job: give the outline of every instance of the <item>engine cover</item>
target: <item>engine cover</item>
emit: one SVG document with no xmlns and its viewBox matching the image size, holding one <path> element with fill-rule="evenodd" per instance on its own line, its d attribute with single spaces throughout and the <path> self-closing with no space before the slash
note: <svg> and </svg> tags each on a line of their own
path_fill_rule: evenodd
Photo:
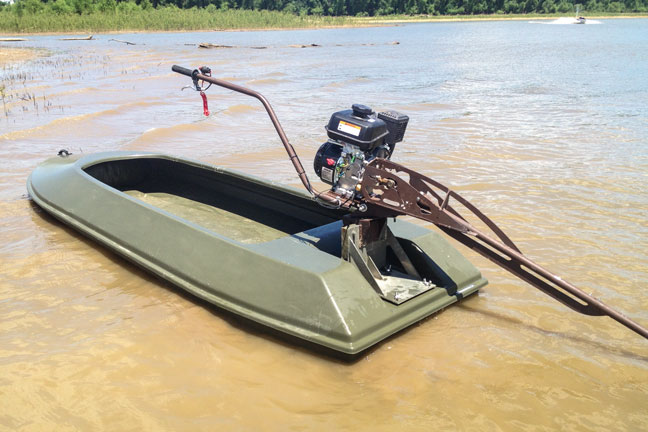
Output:
<svg viewBox="0 0 648 432">
<path fill-rule="evenodd" d="M 365 153 L 383 144 L 385 138 L 389 133 L 387 126 L 384 120 L 374 117 L 372 109 L 364 105 L 354 104 L 352 109 L 337 112 L 333 114 L 326 128 L 329 138 L 356 146 Z"/>
</svg>

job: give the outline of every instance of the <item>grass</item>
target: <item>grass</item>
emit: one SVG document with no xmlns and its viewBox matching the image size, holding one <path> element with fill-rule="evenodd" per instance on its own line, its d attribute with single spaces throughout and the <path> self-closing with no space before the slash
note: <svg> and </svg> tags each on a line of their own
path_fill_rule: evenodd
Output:
<svg viewBox="0 0 648 432">
<path fill-rule="evenodd" d="M 144 31 L 221 30 L 287 28 L 309 28 L 347 25 L 350 19 L 343 17 L 325 17 L 303 16 L 279 12 L 242 10 L 215 11 L 211 12 L 204 9 L 180 9 L 167 7 L 156 9 L 107 13 L 96 12 L 89 14 L 53 14 L 49 12 L 42 12 L 34 14 L 26 14 L 20 17 L 12 13 L 0 12 L 0 32 L 13 33 L 62 32 L 79 32 Z"/>
<path fill-rule="evenodd" d="M 49 10 L 20 16 L 8 10 L 0 10 L 0 32 L 11 34 L 54 32 L 75 32 L 92 33 L 118 31 L 186 31 L 211 30 L 276 29 L 387 25 L 404 22 L 463 20 L 491 20 L 556 18 L 570 14 L 537 14 L 509 15 L 503 14 L 483 15 L 431 16 L 418 16 L 398 15 L 375 17 L 333 17 L 303 16 L 280 12 L 268 11 L 239 10 L 180 9 L 172 7 L 154 9 L 100 12 L 79 15 L 74 13 L 56 14 Z M 645 17 L 645 14 L 605 14 L 606 17 Z"/>
<path fill-rule="evenodd" d="M 24 68 L 18 63 L 14 64 L 10 63 L 0 66 L 0 132 L 2 131 L 1 120 L 17 116 L 34 115 L 38 116 L 54 110 L 64 113 L 68 106 L 55 103 L 46 92 L 40 95 L 29 91 L 29 85 L 35 81 L 42 82 L 48 80 L 55 79 L 60 82 L 78 82 L 93 72 L 87 68 L 88 64 L 108 66 L 112 62 L 109 56 L 92 53 L 70 56 L 50 56 L 48 51 L 41 49 L 31 49 L 35 58 L 30 68 Z"/>
</svg>

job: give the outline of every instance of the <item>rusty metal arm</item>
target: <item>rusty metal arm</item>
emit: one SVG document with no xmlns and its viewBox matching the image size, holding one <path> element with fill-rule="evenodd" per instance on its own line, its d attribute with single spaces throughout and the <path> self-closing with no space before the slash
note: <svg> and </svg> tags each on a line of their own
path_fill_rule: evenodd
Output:
<svg viewBox="0 0 648 432">
<path fill-rule="evenodd" d="M 371 212 L 389 212 L 393 215 L 409 215 L 435 224 L 447 234 L 575 311 L 590 316 L 608 316 L 642 336 L 648 340 L 648 329 L 642 326 L 534 262 L 524 255 L 496 224 L 479 211 L 475 206 L 455 192 L 433 180 L 405 167 L 385 159 L 375 159 L 366 166 L 360 190 L 363 200 Z M 451 199 L 456 200 L 476 216 L 492 231 L 496 238 L 481 231 L 472 225 L 449 204 Z"/>
</svg>

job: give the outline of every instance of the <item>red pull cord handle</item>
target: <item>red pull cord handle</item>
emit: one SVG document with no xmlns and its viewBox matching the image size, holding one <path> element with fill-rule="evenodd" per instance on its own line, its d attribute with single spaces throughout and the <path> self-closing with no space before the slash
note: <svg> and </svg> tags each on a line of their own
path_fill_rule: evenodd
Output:
<svg viewBox="0 0 648 432">
<path fill-rule="evenodd" d="M 206 94 L 203 92 L 205 91 L 200 91 L 200 94 L 202 98 L 203 102 L 204 115 L 209 117 L 210 113 L 208 108 L 208 104 Z"/>
</svg>

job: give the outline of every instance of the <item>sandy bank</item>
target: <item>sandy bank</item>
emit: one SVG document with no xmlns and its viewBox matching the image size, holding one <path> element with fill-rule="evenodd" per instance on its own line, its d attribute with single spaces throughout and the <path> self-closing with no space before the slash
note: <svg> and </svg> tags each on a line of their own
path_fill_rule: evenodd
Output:
<svg viewBox="0 0 648 432">
<path fill-rule="evenodd" d="M 6 47 L 2 46 L 0 50 L 0 67 L 10 64 L 18 63 L 29 60 L 44 55 L 45 52 L 42 50 L 23 48 L 16 48 Z"/>
</svg>

